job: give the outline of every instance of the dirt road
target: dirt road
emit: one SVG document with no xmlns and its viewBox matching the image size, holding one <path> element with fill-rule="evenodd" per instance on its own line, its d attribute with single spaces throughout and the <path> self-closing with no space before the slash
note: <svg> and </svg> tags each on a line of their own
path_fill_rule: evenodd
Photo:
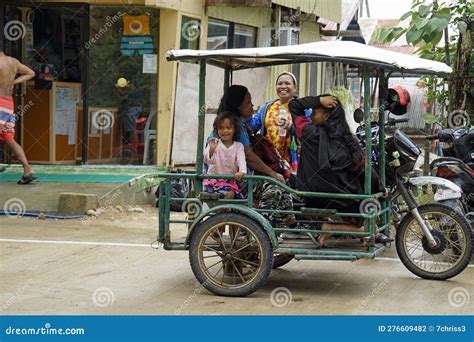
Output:
<svg viewBox="0 0 474 342">
<path fill-rule="evenodd" d="M 199 286 L 190 269 L 187 253 L 151 249 L 150 244 L 155 240 L 157 220 L 154 208 L 144 208 L 146 213 L 131 213 L 114 210 L 95 219 L 61 221 L 20 218 L 0 217 L 0 309 L 3 314 L 85 314 L 94 315 L 219 314 L 293 314 L 297 315 L 368 314 L 415 314 L 471 314 L 474 310 L 472 295 L 474 287 L 474 269 L 472 264 L 460 275 L 451 280 L 440 282 L 423 280 L 413 276 L 398 260 L 393 247 L 380 259 L 353 262 L 315 261 L 293 261 L 279 270 L 275 270 L 262 288 L 248 298 L 229 298 L 214 296 Z M 182 228 L 177 235 L 185 235 Z"/>
</svg>

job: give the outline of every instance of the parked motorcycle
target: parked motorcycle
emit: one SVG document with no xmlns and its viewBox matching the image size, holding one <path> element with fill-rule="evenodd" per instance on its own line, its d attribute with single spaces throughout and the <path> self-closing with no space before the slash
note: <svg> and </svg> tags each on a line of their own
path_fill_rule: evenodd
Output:
<svg viewBox="0 0 474 342">
<path fill-rule="evenodd" d="M 400 130 L 396 129 L 392 136 L 385 139 L 386 177 L 386 184 L 391 195 L 393 208 L 395 212 L 394 217 L 401 219 L 400 223 L 395 222 L 397 227 L 396 238 L 396 246 L 398 255 L 405 266 L 412 272 L 421 277 L 433 279 L 434 271 L 433 267 L 443 267 L 441 274 L 436 275 L 435 279 L 446 279 L 462 271 L 468 264 L 470 259 L 472 246 L 470 226 L 465 217 L 460 213 L 444 205 L 436 203 L 432 204 L 419 205 L 416 198 L 410 189 L 420 185 L 428 185 L 447 188 L 461 196 L 459 187 L 449 181 L 435 177 L 413 177 L 412 173 L 416 162 L 422 151 Z M 375 134 L 380 128 L 377 122 L 371 122 L 372 143 L 374 144 L 374 152 L 372 156 L 373 164 L 377 170 L 380 157 L 378 139 Z M 356 136 L 363 146 L 366 127 L 362 124 L 356 131 Z M 408 121 L 404 119 L 389 119 L 384 126 L 393 126 L 398 123 Z M 399 204 L 402 200 L 407 208 L 403 214 Z M 356 122 L 361 123 L 360 113 L 353 116 Z"/>
<path fill-rule="evenodd" d="M 442 194 L 438 195 L 438 201 L 464 214 L 469 221 L 473 230 L 474 228 L 474 133 L 474 129 L 467 127 L 458 127 L 460 128 L 441 129 L 437 134 L 426 137 L 431 140 L 438 140 L 443 143 L 442 153 L 442 157 L 433 160 L 430 165 L 431 174 L 451 181 L 457 185 L 462 189 L 462 196 L 459 198 L 446 197 Z"/>
</svg>

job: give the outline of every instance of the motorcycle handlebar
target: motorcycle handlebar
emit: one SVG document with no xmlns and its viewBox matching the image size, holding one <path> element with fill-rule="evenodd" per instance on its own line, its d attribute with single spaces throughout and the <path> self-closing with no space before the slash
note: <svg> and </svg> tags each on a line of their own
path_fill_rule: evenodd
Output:
<svg viewBox="0 0 474 342">
<path fill-rule="evenodd" d="M 396 123 L 400 123 L 407 122 L 410 120 L 408 119 L 394 119 L 393 122 Z"/>
<path fill-rule="evenodd" d="M 445 141 L 449 141 L 453 139 L 452 135 L 452 131 L 448 130 L 442 130 L 437 133 L 438 139 Z"/>
<path fill-rule="evenodd" d="M 446 142 L 447 141 L 451 141 L 452 139 L 452 137 L 450 133 L 446 131 L 441 130 L 436 134 L 432 135 L 428 135 L 427 134 L 426 139 L 431 140 L 438 140 Z"/>
<path fill-rule="evenodd" d="M 386 126 L 393 126 L 398 123 L 402 123 L 410 121 L 407 119 L 389 119 L 386 124 Z"/>
</svg>

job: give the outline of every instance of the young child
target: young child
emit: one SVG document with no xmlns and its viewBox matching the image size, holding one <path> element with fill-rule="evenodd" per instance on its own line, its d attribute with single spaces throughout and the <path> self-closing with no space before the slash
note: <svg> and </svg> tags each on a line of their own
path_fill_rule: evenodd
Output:
<svg viewBox="0 0 474 342">
<path fill-rule="evenodd" d="M 204 180 L 205 191 L 219 194 L 220 198 L 230 199 L 243 197 L 239 187 L 234 180 L 240 181 L 245 174 L 247 169 L 244 148 L 243 144 L 236 141 L 240 132 L 240 126 L 237 116 L 230 112 L 222 112 L 216 118 L 213 125 L 214 131 L 219 138 L 210 138 L 204 153 L 204 162 L 209 166 L 207 174 L 234 174 L 235 180 L 208 179 Z"/>
</svg>

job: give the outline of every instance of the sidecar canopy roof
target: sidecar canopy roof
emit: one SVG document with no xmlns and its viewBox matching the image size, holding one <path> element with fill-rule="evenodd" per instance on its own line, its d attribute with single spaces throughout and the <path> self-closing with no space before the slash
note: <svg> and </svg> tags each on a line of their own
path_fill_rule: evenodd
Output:
<svg viewBox="0 0 474 342">
<path fill-rule="evenodd" d="M 206 59 L 208 63 L 219 67 L 237 70 L 275 65 L 326 61 L 333 62 L 339 62 L 354 65 L 376 67 L 382 68 L 388 71 L 395 71 L 405 74 L 437 75 L 448 74 L 452 72 L 452 68 L 443 63 L 387 50 L 349 41 L 322 41 L 311 43 L 288 46 L 251 48 L 214 50 L 169 50 L 166 54 L 167 61 L 192 60 L 199 60 Z"/>
</svg>

